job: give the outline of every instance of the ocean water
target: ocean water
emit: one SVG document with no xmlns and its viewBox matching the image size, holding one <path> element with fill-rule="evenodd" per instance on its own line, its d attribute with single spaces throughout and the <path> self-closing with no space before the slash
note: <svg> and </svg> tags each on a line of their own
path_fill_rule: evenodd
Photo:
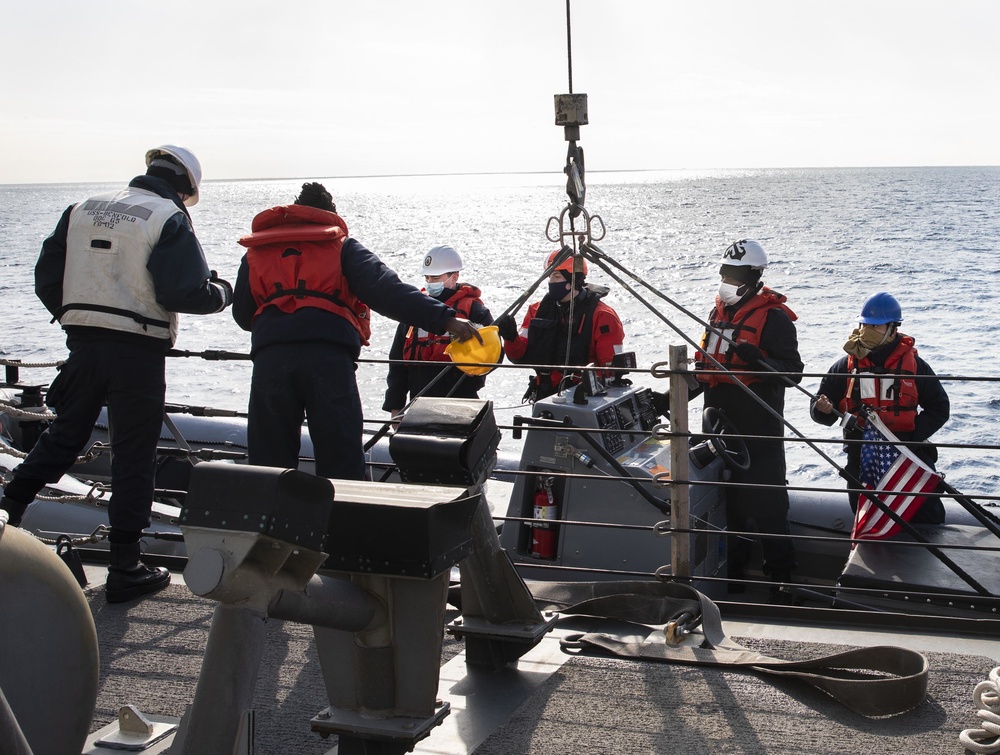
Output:
<svg viewBox="0 0 1000 755">
<path fill-rule="evenodd" d="M 798 317 L 799 346 L 807 372 L 823 372 L 840 356 L 866 296 L 884 289 L 895 294 L 904 308 L 903 331 L 914 337 L 921 354 L 942 376 L 1000 376 L 993 318 L 1000 307 L 1000 168 L 856 168 L 773 170 L 675 171 L 588 174 L 587 210 L 601 218 L 607 233 L 597 246 L 690 312 L 705 318 L 718 286 L 718 264 L 726 244 L 740 237 L 761 241 L 772 261 L 764 282 L 785 294 Z M 420 284 L 419 267 L 425 250 L 438 242 L 454 244 L 466 261 L 462 279 L 479 286 L 495 315 L 503 311 L 536 279 L 554 245 L 546 239 L 547 222 L 565 207 L 564 176 L 555 174 L 324 179 L 352 233 L 409 282 Z M 66 355 L 62 334 L 33 294 L 32 270 L 41 243 L 68 204 L 119 184 L 0 185 L 0 356 L 51 362 Z M 234 280 L 243 249 L 235 243 L 261 209 L 292 201 L 303 180 L 208 181 L 191 216 L 212 268 Z M 168 401 L 246 410 L 251 364 L 174 358 L 168 362 Z M 953 417 L 934 439 L 944 443 L 995 444 L 1000 440 L 1000 385 L 995 382 L 948 382 Z M 595 267 L 589 280 L 611 286 L 608 302 L 620 313 L 627 333 L 626 349 L 636 351 L 640 369 L 667 358 L 667 346 L 683 342 L 674 330 Z M 1000 488 L 1000 451 L 944 448 L 938 465 L 953 485 L 968 492 L 997 493 Z M 178 349 L 248 351 L 249 337 L 226 314 L 182 317 Z M 519 404 L 527 380 L 522 370 L 494 371 L 481 395 L 494 400 L 501 425 L 529 410 Z M 828 464 L 805 445 L 794 442 L 787 450 L 790 480 L 797 484 L 843 485 Z M 362 362 L 358 376 L 367 419 L 382 419 L 385 364 Z M 785 417 L 807 437 L 835 437 L 838 431 L 811 422 L 805 392 L 788 390 Z M 366 359 L 385 359 L 396 323 L 376 314 Z M 644 293 L 687 336 L 697 341 L 703 327 L 682 311 Z M 48 383 L 55 370 L 22 370 L 22 380 Z M 666 384 L 637 371 L 634 382 L 664 390 Z M 841 464 L 839 445 L 822 447 Z M 805 378 L 803 388 L 815 391 L 819 378 Z M 694 401 L 692 418 L 700 412 L 700 400 Z"/>
</svg>

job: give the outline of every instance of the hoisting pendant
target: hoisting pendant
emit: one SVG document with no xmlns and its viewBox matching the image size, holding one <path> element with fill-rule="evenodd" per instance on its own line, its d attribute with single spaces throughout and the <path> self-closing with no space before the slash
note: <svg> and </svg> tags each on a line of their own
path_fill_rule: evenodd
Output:
<svg viewBox="0 0 1000 755">
<path fill-rule="evenodd" d="M 587 94 L 561 94 L 554 95 L 555 109 L 555 125 L 564 127 L 566 141 L 578 141 L 580 137 L 579 126 L 588 124 Z"/>
<path fill-rule="evenodd" d="M 588 125 L 587 94 L 563 94 L 554 96 L 555 106 L 555 123 L 564 127 L 565 140 L 569 142 L 566 165 L 564 171 L 567 176 L 567 193 L 574 208 L 571 212 L 571 217 L 577 217 L 585 202 L 586 187 L 583 149 L 577 143 L 580 137 L 580 125 Z"/>
</svg>

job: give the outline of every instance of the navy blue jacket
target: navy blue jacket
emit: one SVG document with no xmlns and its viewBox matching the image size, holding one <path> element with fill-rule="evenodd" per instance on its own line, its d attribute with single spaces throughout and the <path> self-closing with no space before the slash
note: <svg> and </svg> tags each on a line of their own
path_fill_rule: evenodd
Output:
<svg viewBox="0 0 1000 755">
<path fill-rule="evenodd" d="M 404 282 L 374 254 L 353 238 L 347 238 L 341 250 L 341 270 L 353 293 L 372 310 L 392 319 L 413 324 L 437 334 L 445 333 L 447 321 L 456 316 L 455 310 L 427 296 L 417 288 Z M 361 343 L 359 333 L 344 317 L 316 307 L 303 307 L 292 313 L 285 313 L 274 307 L 265 308 L 255 319 L 257 305 L 250 290 L 248 261 L 244 254 L 237 276 L 232 313 L 235 321 L 243 329 L 251 332 L 251 355 L 272 344 L 317 342 L 334 344 L 347 349 L 356 360 L 360 353 Z"/>
</svg>

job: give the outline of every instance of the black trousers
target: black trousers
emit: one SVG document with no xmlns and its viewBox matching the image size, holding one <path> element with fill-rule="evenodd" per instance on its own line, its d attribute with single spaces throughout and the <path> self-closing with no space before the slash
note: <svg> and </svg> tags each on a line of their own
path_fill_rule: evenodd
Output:
<svg viewBox="0 0 1000 755">
<path fill-rule="evenodd" d="M 304 420 L 308 419 L 308 431 L 313 444 L 317 476 L 340 479 L 364 479 L 365 471 L 362 436 L 363 428 L 363 413 L 355 375 L 356 364 L 347 350 L 328 343 L 298 343 L 267 346 L 255 354 L 249 405 L 248 440 L 248 455 L 250 464 L 297 469 L 301 442 L 301 428 Z"/>
<path fill-rule="evenodd" d="M 780 576 L 787 577 L 796 568 L 795 549 L 792 540 L 785 538 L 768 538 L 766 534 L 791 534 L 787 513 L 766 516 L 744 517 L 739 506 L 727 505 L 727 526 L 729 530 L 745 532 L 756 531 L 761 534 L 760 541 L 763 554 L 762 570 L 770 577 Z M 749 536 L 729 535 L 727 541 L 729 575 L 733 576 L 744 571 L 751 559 L 752 549 L 752 541 Z M 751 528 L 751 520 L 755 526 Z"/>
<path fill-rule="evenodd" d="M 89 441 L 102 407 L 108 405 L 112 455 L 111 476 L 112 492 L 109 504 L 109 521 L 112 529 L 136 532 L 149 527 L 155 477 L 156 449 L 163 423 L 165 395 L 165 359 L 163 345 L 149 338 L 150 344 L 87 340 L 70 337 L 67 342 L 71 353 L 48 391 L 47 402 L 58 416 L 43 433 L 25 460 L 14 471 L 13 477 L 4 494 L 21 503 L 29 503 L 45 484 L 55 482 L 70 469 Z"/>
<path fill-rule="evenodd" d="M 732 488 L 727 491 L 727 523 L 730 530 L 759 532 L 763 559 L 763 571 L 769 576 L 785 576 L 796 568 L 794 541 L 784 538 L 767 538 L 767 534 L 790 535 L 788 515 L 789 499 L 786 487 L 784 450 L 781 440 L 745 440 L 751 460 L 750 469 L 744 472 L 733 470 L 731 482 L 777 486 L 772 488 Z M 728 536 L 727 541 L 730 574 L 744 570 L 752 556 L 752 540 L 747 536 Z M 749 434 L 755 431 L 740 430 Z"/>
</svg>

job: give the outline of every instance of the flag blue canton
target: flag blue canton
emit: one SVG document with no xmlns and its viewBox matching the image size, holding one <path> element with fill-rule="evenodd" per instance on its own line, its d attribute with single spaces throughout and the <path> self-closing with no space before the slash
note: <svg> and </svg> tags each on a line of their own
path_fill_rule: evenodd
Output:
<svg viewBox="0 0 1000 755">
<path fill-rule="evenodd" d="M 874 422 L 868 421 L 864 430 L 863 439 L 866 443 L 862 446 L 860 476 L 861 481 L 874 489 L 887 473 L 892 465 L 901 455 L 899 449 L 894 445 L 878 445 L 878 443 L 884 443 L 888 440 L 877 428 Z M 876 443 L 868 443 L 872 440 Z"/>
</svg>

